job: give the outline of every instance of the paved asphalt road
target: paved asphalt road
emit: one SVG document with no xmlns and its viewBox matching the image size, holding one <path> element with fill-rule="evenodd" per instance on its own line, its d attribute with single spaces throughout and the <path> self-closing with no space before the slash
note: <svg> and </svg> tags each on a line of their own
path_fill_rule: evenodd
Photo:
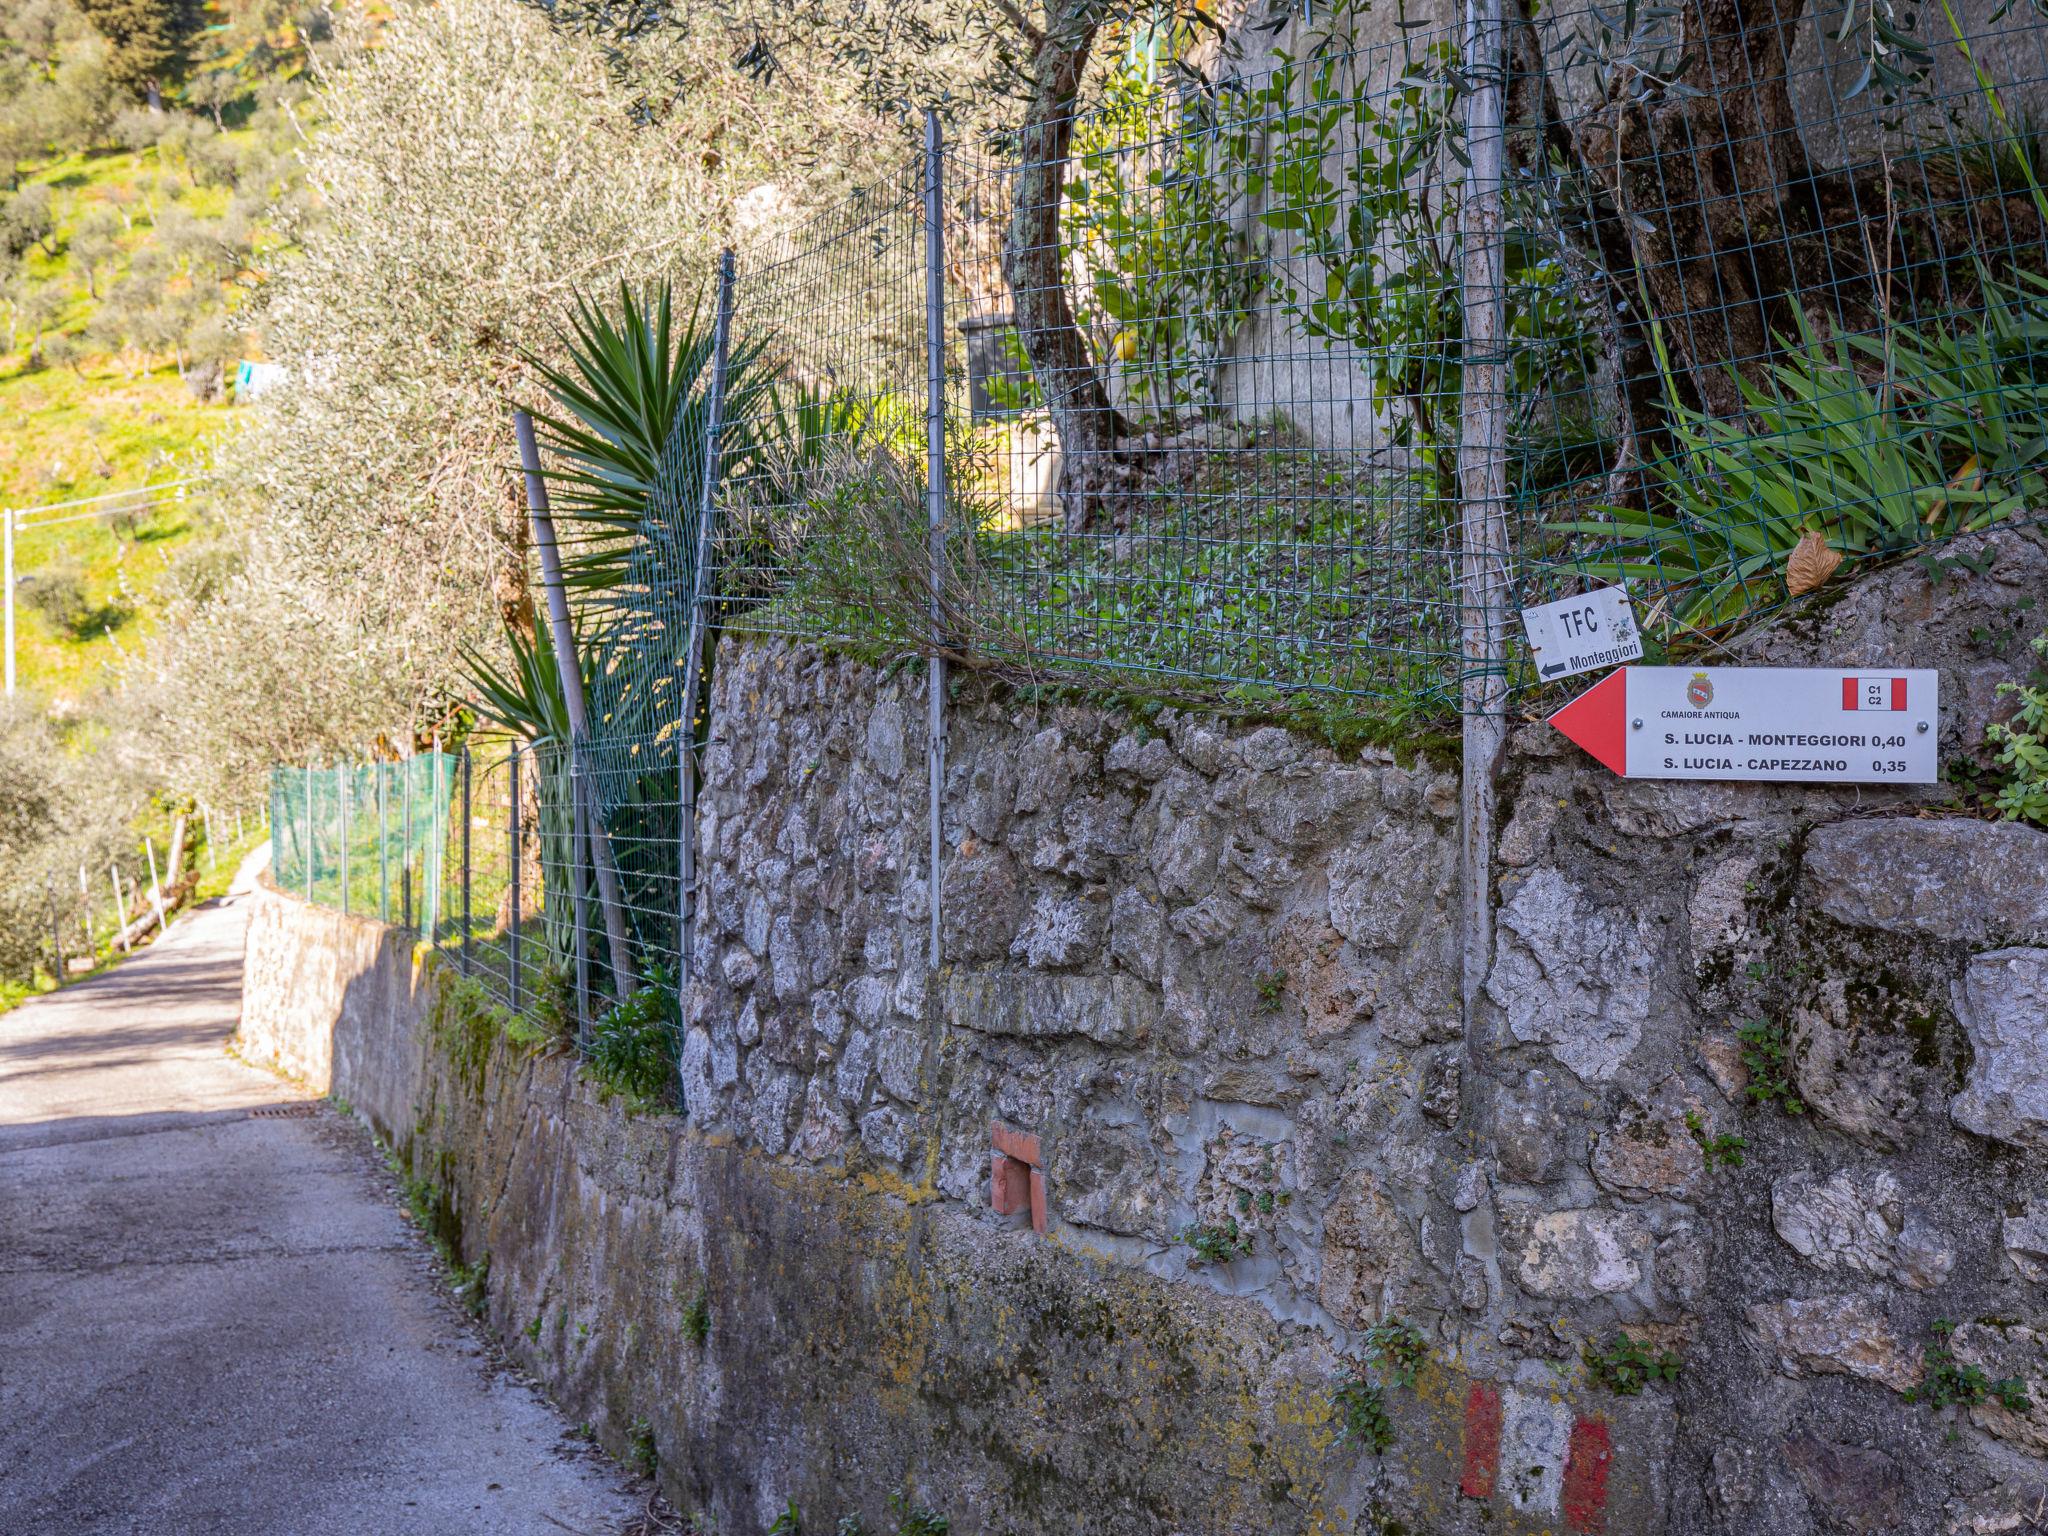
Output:
<svg viewBox="0 0 2048 1536">
<path fill-rule="evenodd" d="M 233 895 L 181 919 L 160 944 L 112 973 L 0 1015 L 0 1536 L 146 1533 L 150 1536 L 473 1536 L 620 1532 L 637 1508 L 617 1470 L 579 1447 L 548 1403 L 491 1361 L 403 1218 L 364 1133 L 331 1108 L 224 1053 L 239 1012 L 247 897 Z"/>
</svg>

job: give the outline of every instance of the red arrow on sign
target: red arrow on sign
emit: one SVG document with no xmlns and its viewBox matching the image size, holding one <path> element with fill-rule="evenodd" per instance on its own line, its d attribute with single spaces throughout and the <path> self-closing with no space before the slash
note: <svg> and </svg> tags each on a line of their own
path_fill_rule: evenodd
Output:
<svg viewBox="0 0 2048 1536">
<path fill-rule="evenodd" d="M 1618 669 L 1554 713 L 1547 722 L 1617 775 L 1627 775 L 1627 668 Z"/>
</svg>

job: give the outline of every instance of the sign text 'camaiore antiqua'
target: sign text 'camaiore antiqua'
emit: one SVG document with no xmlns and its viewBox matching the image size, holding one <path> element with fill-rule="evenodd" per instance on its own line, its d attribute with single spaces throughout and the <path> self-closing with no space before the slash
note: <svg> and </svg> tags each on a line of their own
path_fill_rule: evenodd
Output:
<svg viewBox="0 0 2048 1536">
<path fill-rule="evenodd" d="M 1632 778 L 1919 784 L 1938 781 L 1938 673 L 1932 670 L 1630 666 L 1616 671 L 1551 716 L 1550 723 L 1616 773 Z"/>
</svg>

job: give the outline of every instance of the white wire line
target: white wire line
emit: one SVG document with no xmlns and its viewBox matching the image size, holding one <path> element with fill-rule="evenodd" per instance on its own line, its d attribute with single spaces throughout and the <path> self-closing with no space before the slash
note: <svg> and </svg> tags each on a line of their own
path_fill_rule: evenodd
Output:
<svg viewBox="0 0 2048 1536">
<path fill-rule="evenodd" d="M 160 493 L 180 488 L 208 483 L 206 477 L 189 477 L 92 497 L 3 511 L 15 519 L 15 531 L 21 533 L 106 516 L 126 508 L 104 504 L 118 502 L 141 501 L 150 506 L 165 498 Z M 73 513 L 68 516 L 24 521 L 36 514 L 83 506 L 96 507 L 94 511 Z"/>
</svg>

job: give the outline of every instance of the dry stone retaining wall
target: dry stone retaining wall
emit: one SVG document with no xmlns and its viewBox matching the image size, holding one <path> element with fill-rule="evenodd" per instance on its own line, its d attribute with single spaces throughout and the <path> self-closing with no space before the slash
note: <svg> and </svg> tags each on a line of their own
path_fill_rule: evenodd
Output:
<svg viewBox="0 0 2048 1536">
<path fill-rule="evenodd" d="M 1948 793 L 1621 782 L 1535 724 L 1517 730 L 1503 790 L 1495 951 L 1475 1039 L 1460 1030 L 1454 936 L 1456 779 L 1449 770 L 1162 708 L 1146 719 L 966 685 L 952 711 L 943 809 L 942 964 L 929 964 L 922 680 L 796 646 L 726 643 L 720 654 L 701 838 L 708 893 L 683 1057 L 686 1121 L 606 1105 L 563 1056 L 522 1057 L 466 1017 L 444 982 L 370 975 L 349 991 L 386 1000 L 390 1063 L 337 1049 L 337 1080 L 448 1192 L 473 1254 L 490 1253 L 492 1318 L 513 1349 L 616 1446 L 645 1418 L 672 1488 L 734 1530 L 764 1528 L 792 1495 L 818 1521 L 907 1485 L 964 1531 L 2008 1532 L 2029 1530 L 2048 1488 L 2048 833 L 1946 814 Z M 1906 567 L 1757 642 L 1767 660 L 1942 667 L 1947 753 L 1969 747 L 2025 650 L 2014 597 L 2048 588 L 2043 541 L 2001 534 L 1991 575 L 1958 582 Z M 1398 1316 L 1422 1330 L 1429 1357 L 1413 1386 L 1380 1379 L 1395 1439 L 1382 1456 L 1342 1434 L 1340 1385 L 1368 1373 L 1369 1331 Z M 252 942 L 251 977 L 326 974 L 277 959 L 312 916 L 276 895 Z M 1634 1395 L 1585 1360 L 1626 1333 L 1683 1368 Z M 1913 1399 L 1973 1368 L 2032 1390 L 1943 1409 Z M 1024 1199 L 990 1200 L 1003 1151 L 1036 1157 L 1044 1231 Z"/>
</svg>

